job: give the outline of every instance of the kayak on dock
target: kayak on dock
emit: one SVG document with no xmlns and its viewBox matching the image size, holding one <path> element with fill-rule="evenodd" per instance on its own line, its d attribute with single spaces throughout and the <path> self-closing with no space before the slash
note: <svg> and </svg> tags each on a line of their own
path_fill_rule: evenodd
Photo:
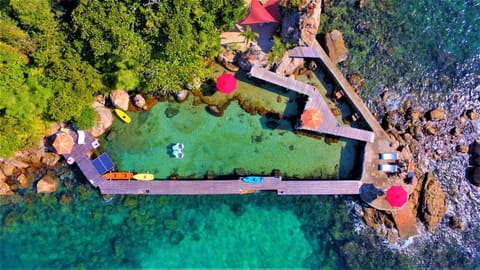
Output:
<svg viewBox="0 0 480 270">
<path fill-rule="evenodd" d="M 154 175 L 153 174 L 145 173 L 140 173 L 133 175 L 133 178 L 137 180 L 145 181 L 149 181 L 154 179 Z"/>
<path fill-rule="evenodd" d="M 116 109 L 114 110 L 116 114 L 120 119 L 126 123 L 130 123 L 131 122 L 131 118 L 129 117 L 127 113 L 122 110 L 118 109 Z"/>
<path fill-rule="evenodd" d="M 241 181 L 252 184 L 258 184 L 263 183 L 263 177 L 257 176 L 249 176 L 245 177 L 241 177 Z"/>
<path fill-rule="evenodd" d="M 107 180 L 129 180 L 133 178 L 133 173 L 129 172 L 111 172 L 103 174 L 103 177 Z"/>
</svg>

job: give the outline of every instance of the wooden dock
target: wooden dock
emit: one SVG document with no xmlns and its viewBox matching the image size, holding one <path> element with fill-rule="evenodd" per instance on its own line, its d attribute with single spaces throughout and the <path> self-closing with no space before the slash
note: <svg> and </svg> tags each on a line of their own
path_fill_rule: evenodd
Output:
<svg viewBox="0 0 480 270">
<path fill-rule="evenodd" d="M 311 131 L 349 138 L 367 142 L 374 142 L 374 136 L 373 132 L 345 126 L 340 126 L 339 124 L 319 90 L 315 87 L 306 83 L 288 78 L 279 74 L 271 72 L 266 69 L 255 66 L 253 66 L 250 72 L 251 76 L 300 93 L 309 97 L 305 109 L 313 108 L 320 110 L 322 118 L 322 123 L 315 129 L 305 128 Z"/>
<path fill-rule="evenodd" d="M 101 183 L 105 181 L 102 175 L 99 174 L 93 165 L 92 161 L 90 159 L 87 154 L 92 150 L 98 148 L 99 144 L 96 138 L 92 136 L 89 132 L 85 131 L 85 144 L 79 144 L 75 143 L 70 154 L 65 154 L 63 155 L 67 162 L 68 163 L 75 162 L 84 175 L 87 179 L 94 187 L 98 187 Z M 76 141 L 78 139 L 78 135 L 73 131 L 68 134 Z"/>
<path fill-rule="evenodd" d="M 252 184 L 244 182 L 239 179 L 233 180 L 166 180 L 144 181 L 105 181 L 101 183 L 99 187 L 102 194 L 140 194 L 163 195 L 202 195 L 225 194 L 243 194 L 252 191 L 275 191 L 280 195 L 327 195 L 350 194 L 359 194 L 360 181 L 356 180 L 350 180 L 338 181 L 332 180 L 318 181 L 285 181 L 280 177 L 264 177 L 264 182 L 259 184 Z"/>
<path fill-rule="evenodd" d="M 363 171 L 361 179 L 362 184 L 371 184 L 379 189 L 386 189 L 394 184 L 394 180 L 390 179 L 384 172 L 378 172 L 378 166 L 381 162 L 378 157 L 379 153 L 394 152 L 390 146 L 389 136 L 383 129 L 377 120 L 354 90 L 354 87 L 348 82 L 339 69 L 336 64 L 332 62 L 330 58 L 317 41 L 310 47 L 297 47 L 289 51 L 289 56 L 294 57 L 311 58 L 316 59 L 326 68 L 337 83 L 344 92 L 348 100 L 353 107 L 364 119 L 372 130 L 375 135 L 375 143 L 366 143 L 363 165 Z M 394 209 L 382 196 L 372 201 L 365 199 L 371 206 L 381 210 L 387 210 L 392 212 L 401 239 L 405 239 L 419 234 L 416 224 L 416 218 L 408 204 L 401 209 Z M 360 193 L 362 199 L 364 194 Z"/>
</svg>

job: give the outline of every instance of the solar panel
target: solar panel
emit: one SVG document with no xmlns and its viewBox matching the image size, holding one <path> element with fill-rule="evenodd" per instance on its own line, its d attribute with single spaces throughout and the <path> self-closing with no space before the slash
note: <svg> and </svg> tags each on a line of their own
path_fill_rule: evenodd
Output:
<svg viewBox="0 0 480 270">
<path fill-rule="evenodd" d="M 104 153 L 92 161 L 93 164 L 99 174 L 103 174 L 108 171 L 113 169 L 114 168 L 114 164 L 113 162 L 107 153 Z"/>
</svg>

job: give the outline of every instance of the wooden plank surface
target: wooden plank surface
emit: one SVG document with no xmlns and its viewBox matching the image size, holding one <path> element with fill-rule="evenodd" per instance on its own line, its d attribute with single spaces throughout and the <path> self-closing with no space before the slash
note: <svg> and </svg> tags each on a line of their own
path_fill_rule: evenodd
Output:
<svg viewBox="0 0 480 270">
<path fill-rule="evenodd" d="M 282 181 L 280 177 L 264 177 L 264 182 L 260 184 L 252 184 L 246 183 L 238 179 L 234 180 L 165 180 L 143 181 L 124 181 L 120 180 L 112 181 L 105 181 L 99 185 L 102 194 L 162 194 L 169 195 L 222 194 L 240 194 L 243 192 L 251 190 L 261 190 L 276 191 L 281 195 L 290 195 L 299 194 L 304 195 L 311 194 L 309 195 L 348 194 L 359 194 L 359 185 L 360 181 L 356 180 L 336 181 Z"/>
</svg>

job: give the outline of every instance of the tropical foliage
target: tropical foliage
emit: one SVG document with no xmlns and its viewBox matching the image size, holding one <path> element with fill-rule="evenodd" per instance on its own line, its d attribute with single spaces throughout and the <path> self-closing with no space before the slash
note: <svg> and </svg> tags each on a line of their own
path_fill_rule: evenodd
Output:
<svg viewBox="0 0 480 270">
<path fill-rule="evenodd" d="M 246 13 L 243 0 L 168 0 L 162 1 L 142 0 L 103 0 L 54 1 L 44 0 L 1 0 L 0 5 L 0 156 L 8 156 L 17 150 L 36 144 L 52 121 L 74 121 L 79 127 L 87 128 L 92 126 L 95 114 L 89 107 L 95 94 L 118 88 L 146 93 L 166 93 L 178 90 L 195 78 L 203 79 L 209 71 L 208 62 L 220 52 L 219 33 L 229 28 Z"/>
</svg>

